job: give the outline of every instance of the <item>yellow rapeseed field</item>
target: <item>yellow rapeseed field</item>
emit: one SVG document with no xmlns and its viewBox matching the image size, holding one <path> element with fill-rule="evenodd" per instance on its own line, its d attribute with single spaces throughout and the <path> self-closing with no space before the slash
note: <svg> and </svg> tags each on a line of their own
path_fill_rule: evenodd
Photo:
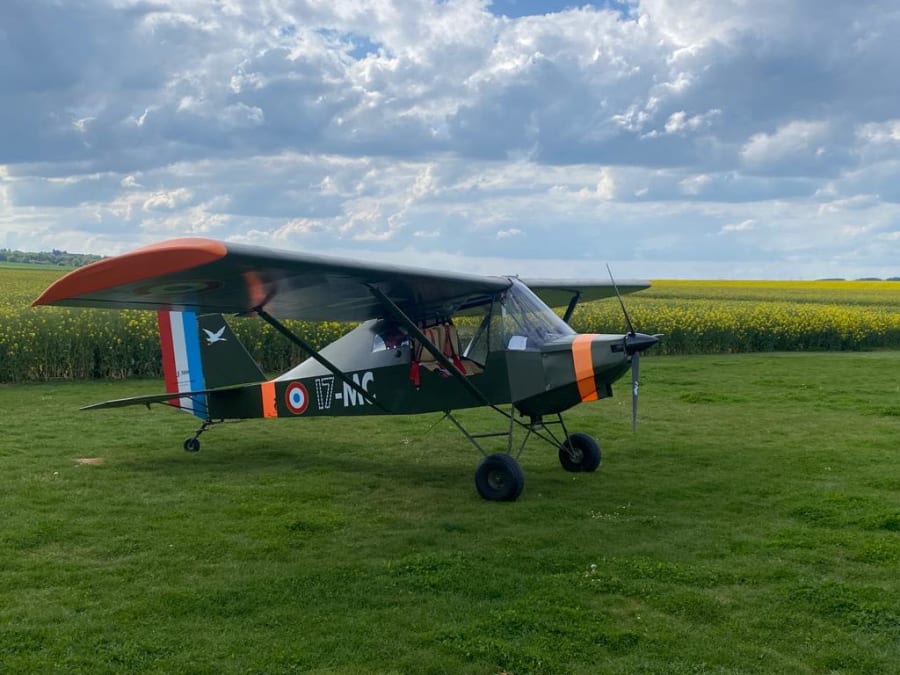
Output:
<svg viewBox="0 0 900 675">
<path fill-rule="evenodd" d="M 673 354 L 747 352 L 785 350 L 853 350 L 900 347 L 900 282 L 880 281 L 683 281 L 659 280 L 649 289 L 625 299 L 636 328 L 645 333 L 662 333 L 667 337 L 652 351 Z M 577 310 L 572 322 L 575 330 L 584 331 L 613 326 L 623 331 L 624 324 L 620 308 L 613 303 L 599 302 Z"/>
<path fill-rule="evenodd" d="M 0 265 L 0 382 L 60 379 L 147 377 L 161 377 L 161 357 L 155 312 L 135 310 L 119 311 L 56 307 L 30 307 L 31 302 L 49 285 L 67 271 L 37 267 Z M 233 320 L 234 330 L 253 356 L 269 371 L 283 371 L 300 360 L 301 353 L 261 320 Z M 323 346 L 343 335 L 351 327 L 337 322 L 310 323 L 288 321 L 288 325 L 302 334 L 314 345 Z"/>
<path fill-rule="evenodd" d="M 900 282 L 852 281 L 783 282 L 765 281 L 660 281 L 653 282 L 653 288 L 624 298 L 636 328 L 645 333 L 664 333 L 665 339 L 651 351 L 658 354 L 717 353 L 785 350 L 856 350 L 900 347 Z M 52 307 L 30 308 L 31 301 L 66 270 L 0 266 L 0 382 L 160 375 L 160 353 L 154 312 L 142 311 L 103 311 Z M 299 351 L 260 320 L 233 320 L 234 329 L 253 355 L 269 373 L 285 370 L 301 358 Z M 622 312 L 614 299 L 579 306 L 571 322 L 578 332 L 624 332 Z M 316 346 L 323 346 L 346 332 L 351 326 L 332 322 L 321 323 L 289 322 L 291 326 Z"/>
</svg>

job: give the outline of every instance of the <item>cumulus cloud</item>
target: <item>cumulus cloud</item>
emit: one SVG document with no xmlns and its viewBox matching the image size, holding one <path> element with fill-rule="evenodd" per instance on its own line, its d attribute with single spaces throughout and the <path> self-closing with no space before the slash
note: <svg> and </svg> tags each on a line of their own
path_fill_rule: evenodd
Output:
<svg viewBox="0 0 900 675">
<path fill-rule="evenodd" d="M 789 122 L 772 133 L 757 133 L 751 137 L 741 150 L 741 156 L 744 162 L 751 167 L 762 168 L 777 166 L 795 167 L 802 170 L 810 159 L 823 158 L 827 152 L 826 146 L 829 134 L 828 124 L 822 121 L 804 121 L 799 120 Z"/>
<path fill-rule="evenodd" d="M 726 224 L 721 228 L 720 233 L 739 232 L 745 232 L 753 230 L 756 224 L 756 221 L 752 219 L 748 219 L 737 223 L 732 223 Z"/>
<path fill-rule="evenodd" d="M 108 253 L 166 236 L 192 232 L 287 247 L 391 253 L 412 246 L 422 254 L 513 257 L 518 260 L 617 259 L 669 269 L 683 259 L 685 275 L 727 260 L 778 267 L 781 258 L 848 267 L 814 272 L 815 276 L 876 276 L 900 260 L 900 245 L 890 236 L 900 224 L 900 93 L 894 80 L 900 57 L 894 44 L 900 16 L 889 0 L 854 3 L 634 0 L 627 3 L 521 3 L 479 0 L 362 3 L 345 0 L 225 0 L 85 0 L 74 4 L 44 0 L 11 0 L 0 7 L 0 247 L 78 246 Z M 865 231 L 881 244 L 873 248 L 848 233 Z"/>
<path fill-rule="evenodd" d="M 864 142 L 882 145 L 890 145 L 896 143 L 900 143 L 900 119 L 894 119 L 883 122 L 873 122 L 862 124 L 859 128 L 858 132 L 859 136 Z"/>
<path fill-rule="evenodd" d="M 711 177 L 705 173 L 685 178 L 679 183 L 683 192 L 689 195 L 698 195 L 703 191 L 705 186 L 711 182 Z"/>
<path fill-rule="evenodd" d="M 683 133 L 694 132 L 711 125 L 716 117 L 720 116 L 722 111 L 719 109 L 713 109 L 704 113 L 691 116 L 689 116 L 682 110 L 671 114 L 664 127 L 666 133 Z"/>
<path fill-rule="evenodd" d="M 496 237 L 499 239 L 504 239 L 506 238 L 520 236 L 524 234 L 523 231 L 517 228 L 509 228 L 497 232 Z"/>
<path fill-rule="evenodd" d="M 184 188 L 179 188 L 171 191 L 162 191 L 151 194 L 144 200 L 142 207 L 144 211 L 171 210 L 191 200 L 192 196 L 191 191 Z"/>
</svg>

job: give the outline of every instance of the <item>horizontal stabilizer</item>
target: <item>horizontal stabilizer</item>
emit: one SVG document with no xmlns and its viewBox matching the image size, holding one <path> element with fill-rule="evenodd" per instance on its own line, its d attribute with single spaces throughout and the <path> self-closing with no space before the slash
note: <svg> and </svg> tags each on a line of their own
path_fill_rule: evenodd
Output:
<svg viewBox="0 0 900 675">
<path fill-rule="evenodd" d="M 238 385 L 195 391 L 180 392 L 175 395 L 171 392 L 162 394 L 147 395 L 111 400 L 93 404 L 80 408 L 80 410 L 89 410 L 115 408 L 141 404 L 149 405 L 155 403 L 166 403 L 170 401 L 193 396 L 199 396 L 240 389 L 247 386 L 253 386 L 249 384 Z"/>
<path fill-rule="evenodd" d="M 650 282 L 646 280 L 628 279 L 618 280 L 614 283 L 609 279 L 580 280 L 576 279 L 522 279 L 522 282 L 546 304 L 551 307 L 562 307 L 569 303 L 573 296 L 577 295 L 582 303 L 616 296 L 617 292 L 622 295 L 637 292 L 650 287 Z"/>
</svg>

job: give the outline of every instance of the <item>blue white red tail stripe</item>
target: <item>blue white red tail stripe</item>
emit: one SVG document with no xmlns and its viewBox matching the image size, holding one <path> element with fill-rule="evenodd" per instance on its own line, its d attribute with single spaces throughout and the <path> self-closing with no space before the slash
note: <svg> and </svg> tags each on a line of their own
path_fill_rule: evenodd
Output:
<svg viewBox="0 0 900 675">
<path fill-rule="evenodd" d="M 200 352 L 199 332 L 195 312 L 158 311 L 158 316 L 164 377 L 167 392 L 176 393 L 205 390 L 205 383 Z M 207 414 L 205 396 L 184 396 L 170 400 L 173 405 L 204 419 Z"/>
</svg>

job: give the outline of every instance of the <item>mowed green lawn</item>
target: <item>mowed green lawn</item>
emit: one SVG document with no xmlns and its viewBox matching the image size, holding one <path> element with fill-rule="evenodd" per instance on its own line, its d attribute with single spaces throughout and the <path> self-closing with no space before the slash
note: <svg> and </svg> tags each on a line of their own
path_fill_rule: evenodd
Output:
<svg viewBox="0 0 900 675">
<path fill-rule="evenodd" d="M 476 453 L 447 422 L 428 432 L 439 416 L 252 422 L 217 427 L 202 437 L 203 451 L 191 456 L 180 445 L 196 426 L 192 417 L 163 408 L 78 412 L 79 404 L 161 390 L 161 383 L 149 381 L 0 387 L 3 432 L 0 458 L 0 672 L 634 673 L 887 673 L 900 672 L 900 352 L 879 353 L 656 357 L 643 360 L 641 427 L 631 434 L 629 385 L 620 385 L 617 398 L 575 408 L 568 416 L 569 427 L 601 438 L 605 461 L 594 475 L 566 474 L 549 446 L 530 445 L 523 458 L 526 488 L 518 503 L 484 503 L 473 488 Z M 497 423 L 490 413 L 478 410 L 461 416 L 478 427 Z"/>
</svg>

